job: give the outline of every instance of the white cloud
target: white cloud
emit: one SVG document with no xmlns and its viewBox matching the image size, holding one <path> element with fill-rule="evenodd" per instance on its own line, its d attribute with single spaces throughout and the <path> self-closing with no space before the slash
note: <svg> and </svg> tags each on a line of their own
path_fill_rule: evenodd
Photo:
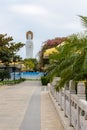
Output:
<svg viewBox="0 0 87 130">
<path fill-rule="evenodd" d="M 40 16 L 49 14 L 48 13 L 48 11 L 44 8 L 40 6 L 32 5 L 27 4 L 29 5 L 24 4 L 26 5 L 15 5 L 11 7 L 11 10 L 15 12 L 20 14 L 33 15 L 37 15 L 38 16 L 39 15 Z"/>
</svg>

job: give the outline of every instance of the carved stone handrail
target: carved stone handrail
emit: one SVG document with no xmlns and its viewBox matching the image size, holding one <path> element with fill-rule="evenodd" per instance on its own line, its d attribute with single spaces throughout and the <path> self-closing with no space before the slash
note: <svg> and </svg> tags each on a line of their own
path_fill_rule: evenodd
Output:
<svg viewBox="0 0 87 130">
<path fill-rule="evenodd" d="M 50 86 L 51 93 L 53 94 L 55 98 L 58 103 L 58 105 L 60 105 L 61 110 L 65 111 L 64 112 L 64 116 L 68 117 L 69 123 L 70 125 L 74 127 L 75 130 L 87 130 L 87 101 L 85 100 L 84 91 L 84 86 L 83 86 L 84 84 L 80 82 L 78 85 L 79 92 L 78 90 L 77 94 L 74 93 L 74 89 L 72 92 L 71 88 L 75 88 L 71 86 L 68 87 L 71 89 L 67 90 L 66 91 L 65 87 L 58 92 L 57 93 L 53 85 Z M 73 84 L 68 84 L 71 85 Z"/>
</svg>

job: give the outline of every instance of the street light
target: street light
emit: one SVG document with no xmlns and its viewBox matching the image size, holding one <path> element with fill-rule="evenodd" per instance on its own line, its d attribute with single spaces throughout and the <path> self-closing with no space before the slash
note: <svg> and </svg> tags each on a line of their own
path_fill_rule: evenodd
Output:
<svg viewBox="0 0 87 130">
<path fill-rule="evenodd" d="M 21 78 L 21 63 L 22 59 L 19 55 L 15 55 L 13 58 L 14 66 L 14 81 L 15 79 L 15 72 L 16 68 L 15 63 L 18 62 L 19 62 L 19 70 L 20 80 Z"/>
<path fill-rule="evenodd" d="M 22 67 L 21 62 L 22 60 L 20 58 L 19 62 L 20 66 L 19 70 L 20 80 L 21 78 L 21 71 Z"/>
<path fill-rule="evenodd" d="M 13 70 L 14 74 L 13 80 L 15 81 L 15 64 L 16 60 L 14 56 L 13 60 L 14 64 Z"/>
<path fill-rule="evenodd" d="M 14 67 L 13 66 L 14 70 L 13 68 L 14 75 L 14 79 L 13 79 L 15 82 L 15 72 L 16 68 L 15 64 L 18 60 L 18 57 L 16 56 L 13 57 Z"/>
</svg>

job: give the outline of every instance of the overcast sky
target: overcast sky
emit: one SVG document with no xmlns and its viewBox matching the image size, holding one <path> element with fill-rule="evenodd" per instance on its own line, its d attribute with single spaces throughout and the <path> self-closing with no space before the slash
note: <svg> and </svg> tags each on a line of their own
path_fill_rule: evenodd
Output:
<svg viewBox="0 0 87 130">
<path fill-rule="evenodd" d="M 30 30 L 33 32 L 34 36 L 34 57 L 41 48 L 41 46 L 43 42 L 49 39 L 54 39 L 52 38 L 59 37 L 68 36 L 74 33 L 77 33 L 85 30 L 85 28 L 83 28 L 79 17 L 77 16 L 80 15 L 87 16 L 87 0 L 0 0 L 0 33 L 3 34 L 7 33 L 8 35 L 13 37 L 15 42 L 21 42 L 26 43 L 26 32 Z M 24 58 L 25 58 L 25 47 L 21 49 L 19 54 Z"/>
</svg>

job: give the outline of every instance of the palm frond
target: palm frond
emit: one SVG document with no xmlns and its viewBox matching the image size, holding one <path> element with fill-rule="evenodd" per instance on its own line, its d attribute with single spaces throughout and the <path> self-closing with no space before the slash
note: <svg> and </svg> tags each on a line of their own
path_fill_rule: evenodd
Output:
<svg viewBox="0 0 87 130">
<path fill-rule="evenodd" d="M 86 16 L 78 15 L 81 19 L 83 26 L 87 28 L 87 17 Z"/>
</svg>

